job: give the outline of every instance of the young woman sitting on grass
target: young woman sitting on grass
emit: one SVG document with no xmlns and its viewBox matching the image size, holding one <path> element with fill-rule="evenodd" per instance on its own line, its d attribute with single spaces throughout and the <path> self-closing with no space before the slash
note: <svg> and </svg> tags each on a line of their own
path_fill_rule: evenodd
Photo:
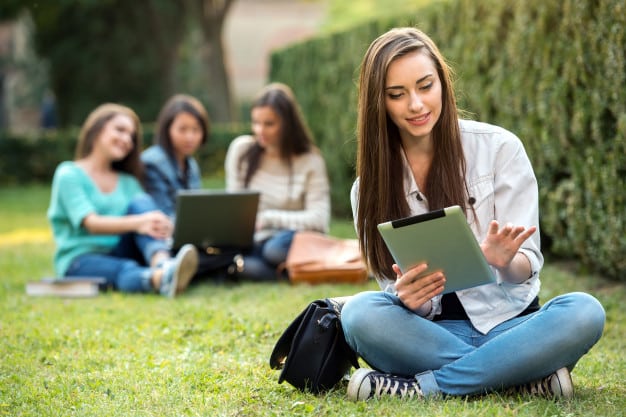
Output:
<svg viewBox="0 0 626 417">
<path fill-rule="evenodd" d="M 251 111 L 252 135 L 244 135 L 233 140 L 229 147 L 225 162 L 226 186 L 228 190 L 255 190 L 261 192 L 256 224 L 255 243 L 252 252 L 245 255 L 243 269 L 237 276 L 244 280 L 261 281 L 276 280 L 278 266 L 285 261 L 295 232 L 301 230 L 328 231 L 330 218 L 330 191 L 324 159 L 314 142 L 292 90 L 284 84 L 272 83 L 261 90 L 253 102 Z"/>
<path fill-rule="evenodd" d="M 173 96 L 165 103 L 158 116 L 153 145 L 143 151 L 140 157 L 144 165 L 145 174 L 144 183 L 146 190 L 153 198 L 159 208 L 173 219 L 176 208 L 176 198 L 178 190 L 198 189 L 202 187 L 200 169 L 194 155 L 202 145 L 206 143 L 209 134 L 210 124 L 208 115 L 203 105 L 194 97 L 182 94 L 178 94 Z"/>
<path fill-rule="evenodd" d="M 351 377 L 347 395 L 356 401 L 387 395 L 411 397 L 482 394 L 514 386 L 518 392 L 568 398 L 574 395 L 570 372 L 582 356 L 601 338 L 605 320 L 604 309 L 593 296 L 579 292 L 560 295 L 540 305 L 538 296 L 543 258 L 540 250 L 537 182 L 521 141 L 512 133 L 495 125 L 459 119 L 449 67 L 431 39 L 414 28 L 397 28 L 382 35 L 371 44 L 362 63 L 359 86 L 357 179 L 352 190 L 352 207 L 361 248 L 383 291 L 360 293 L 349 300 L 342 310 L 342 324 L 348 344 L 375 370 L 361 368 Z M 446 282 L 445 270 L 428 273 L 426 262 L 401 272 L 375 227 L 380 223 L 455 205 L 460 206 L 498 282 L 442 295 Z"/>
<path fill-rule="evenodd" d="M 202 189 L 202 181 L 200 167 L 194 156 L 207 141 L 210 133 L 210 121 L 207 111 L 199 100 L 192 96 L 184 94 L 176 94 L 168 99 L 161 109 L 155 127 L 154 144 L 142 152 L 140 157 L 143 164 L 144 172 L 143 183 L 148 194 L 152 196 L 157 206 L 175 222 L 177 196 L 180 191 Z M 193 280 L 197 282 L 196 278 L 221 280 L 231 278 L 241 260 L 241 256 L 238 251 L 224 248 L 218 253 L 208 253 L 199 249 L 198 271 Z"/>
<path fill-rule="evenodd" d="M 115 104 L 103 104 L 92 111 L 82 126 L 75 152 L 75 160 L 62 162 L 57 168 L 54 175 L 48 215 L 56 244 L 55 269 L 58 276 L 73 277 L 105 277 L 109 286 L 124 292 L 149 292 L 156 291 L 165 296 L 172 297 L 186 288 L 197 267 L 197 251 L 192 245 L 186 245 L 172 259 L 167 239 L 171 236 L 172 222 L 165 214 L 157 209 L 153 199 L 144 192 L 140 184 L 141 166 L 139 155 L 141 148 L 140 122 L 135 112 L 127 107 Z"/>
</svg>

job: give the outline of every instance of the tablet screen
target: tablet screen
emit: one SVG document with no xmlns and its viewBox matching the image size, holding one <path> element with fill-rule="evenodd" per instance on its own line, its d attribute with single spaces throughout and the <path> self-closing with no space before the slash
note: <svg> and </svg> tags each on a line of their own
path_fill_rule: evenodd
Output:
<svg viewBox="0 0 626 417">
<path fill-rule="evenodd" d="M 391 221 L 379 224 L 378 229 L 394 260 L 400 268 L 404 272 L 421 263 L 425 262 L 429 265 L 426 273 L 442 270 L 446 277 L 444 294 L 490 283 L 496 282 L 495 275 L 492 269 L 487 262 L 459 206 L 454 206 L 419 215 Z"/>
</svg>

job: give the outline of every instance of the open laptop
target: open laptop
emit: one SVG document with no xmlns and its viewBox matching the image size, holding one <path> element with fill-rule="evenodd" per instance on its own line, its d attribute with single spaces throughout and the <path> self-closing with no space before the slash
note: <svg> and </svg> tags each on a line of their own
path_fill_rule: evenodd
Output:
<svg viewBox="0 0 626 417">
<path fill-rule="evenodd" d="M 244 191 L 230 192 L 223 190 L 182 190 L 177 193 L 175 228 L 172 247 L 178 250 L 182 245 L 190 243 L 210 254 L 213 248 L 235 248 L 244 249 L 252 247 L 260 193 L 256 191 Z"/>
</svg>

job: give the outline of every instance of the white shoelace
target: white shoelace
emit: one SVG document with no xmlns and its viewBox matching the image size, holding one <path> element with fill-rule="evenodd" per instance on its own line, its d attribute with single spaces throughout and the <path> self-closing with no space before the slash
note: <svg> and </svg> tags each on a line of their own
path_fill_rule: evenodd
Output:
<svg viewBox="0 0 626 417">
<path fill-rule="evenodd" d="M 380 376 L 378 377 L 373 377 L 375 384 L 375 389 L 374 396 L 379 397 L 386 393 L 392 395 L 399 395 L 403 398 L 407 397 L 412 398 L 417 395 L 419 397 L 424 396 L 416 381 L 412 381 L 411 383 L 398 381 L 384 376 Z"/>
<path fill-rule="evenodd" d="M 550 397 L 554 395 L 551 389 L 551 380 L 553 376 L 551 375 L 548 377 L 535 382 L 530 385 L 529 390 L 531 394 L 536 395 L 547 397 Z"/>
<path fill-rule="evenodd" d="M 550 398 L 556 396 L 552 389 L 552 378 L 556 376 L 553 374 L 549 376 L 532 382 L 524 385 L 513 387 L 505 392 L 511 393 L 526 394 L 543 397 Z"/>
</svg>

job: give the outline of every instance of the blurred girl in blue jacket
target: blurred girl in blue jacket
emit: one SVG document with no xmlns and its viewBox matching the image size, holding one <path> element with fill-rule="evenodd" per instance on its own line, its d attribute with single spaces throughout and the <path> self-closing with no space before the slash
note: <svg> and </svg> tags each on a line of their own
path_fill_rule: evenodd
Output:
<svg viewBox="0 0 626 417">
<path fill-rule="evenodd" d="M 191 96 L 179 94 L 170 98 L 161 109 L 157 122 L 153 145 L 144 151 L 141 156 L 145 171 L 144 185 L 146 190 L 153 198 L 159 208 L 169 216 L 173 218 L 175 214 L 176 195 L 179 189 L 201 189 L 201 174 L 198 164 L 192 155 L 206 142 L 210 131 L 210 124 L 208 115 L 204 107 L 199 100 Z"/>
</svg>

